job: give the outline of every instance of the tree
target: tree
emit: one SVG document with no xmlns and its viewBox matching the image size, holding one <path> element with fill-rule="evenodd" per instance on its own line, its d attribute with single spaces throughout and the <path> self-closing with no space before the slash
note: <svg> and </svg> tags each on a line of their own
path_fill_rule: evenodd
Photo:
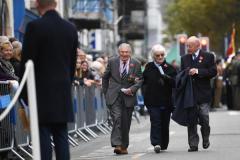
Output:
<svg viewBox="0 0 240 160">
<path fill-rule="evenodd" d="M 224 42 L 224 38 L 226 35 L 231 33 L 232 28 L 232 24 L 235 24 L 236 28 L 236 37 L 240 37 L 240 0 L 175 0 L 166 7 L 166 13 L 164 17 L 164 21 L 166 22 L 168 26 L 165 32 L 172 37 L 176 34 L 181 33 L 185 33 L 188 35 L 197 35 L 201 34 L 203 36 L 209 37 L 210 41 L 210 48 L 218 53 L 223 53 Z M 237 46 L 240 46 L 240 41 L 236 40 Z"/>
</svg>

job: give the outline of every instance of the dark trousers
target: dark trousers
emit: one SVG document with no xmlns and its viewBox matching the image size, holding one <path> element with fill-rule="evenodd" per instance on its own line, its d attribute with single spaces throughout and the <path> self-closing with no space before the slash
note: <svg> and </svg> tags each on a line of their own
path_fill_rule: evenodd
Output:
<svg viewBox="0 0 240 160">
<path fill-rule="evenodd" d="M 55 147 L 54 146 L 55 150 L 56 160 L 69 160 L 70 158 L 69 150 L 68 137 L 67 128 L 67 124 L 63 123 L 64 124 L 57 124 L 45 125 L 41 125 L 39 126 L 40 130 L 40 140 L 41 156 L 41 160 L 52 160 L 52 155 L 51 136 L 52 136 Z"/>
<path fill-rule="evenodd" d="M 171 112 L 167 109 L 163 109 L 162 107 L 148 107 L 147 106 L 150 117 L 151 126 L 150 137 L 151 143 L 153 146 L 158 145 L 162 146 L 161 147 L 161 149 L 167 149 L 169 142 L 169 132 L 170 116 Z"/>
<path fill-rule="evenodd" d="M 111 106 L 109 106 L 111 118 L 112 118 L 113 124 L 111 135 L 111 143 L 112 147 L 121 146 L 125 148 L 127 148 L 129 144 L 129 133 L 131 124 L 132 114 L 134 107 L 127 107 L 125 106 L 122 98 L 120 94 L 115 103 Z"/>
<path fill-rule="evenodd" d="M 204 103 L 204 104 L 197 105 L 198 113 L 198 120 L 201 127 L 201 131 L 203 142 L 204 143 L 208 143 L 209 141 L 210 130 L 209 121 L 209 107 L 210 107 L 208 103 Z M 192 126 L 188 126 L 188 142 L 190 147 L 197 147 L 199 143 L 199 137 L 197 131 L 197 125 L 190 125 Z"/>
</svg>

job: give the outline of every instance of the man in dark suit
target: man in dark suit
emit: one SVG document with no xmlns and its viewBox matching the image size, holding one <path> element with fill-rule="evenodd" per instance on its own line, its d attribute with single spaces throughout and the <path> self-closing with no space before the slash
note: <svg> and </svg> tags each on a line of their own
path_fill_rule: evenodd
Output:
<svg viewBox="0 0 240 160">
<path fill-rule="evenodd" d="M 132 114 L 134 107 L 136 103 L 136 92 L 140 87 L 142 82 L 141 78 L 142 76 L 140 63 L 131 57 L 132 52 L 130 44 L 122 43 L 119 47 L 119 56 L 111 58 L 108 63 L 107 67 L 102 80 L 102 86 L 104 95 L 106 99 L 106 103 L 109 108 L 110 112 L 113 122 L 113 126 L 111 136 L 111 144 L 113 148 L 115 146 L 114 153 L 119 154 L 128 154 L 127 150 L 129 143 L 129 134 L 131 122 Z"/>
<path fill-rule="evenodd" d="M 210 133 L 209 118 L 209 104 L 211 100 L 211 94 L 210 79 L 214 77 L 217 73 L 215 64 L 214 55 L 206 52 L 200 49 L 200 42 L 198 38 L 192 35 L 187 41 L 187 46 L 188 54 L 183 56 L 181 59 L 181 70 L 187 69 L 192 78 L 194 99 L 194 103 L 197 108 L 198 116 L 198 121 L 201 126 L 201 132 L 203 140 L 203 148 L 206 149 L 210 146 L 209 137 Z M 197 125 L 193 124 L 188 126 L 188 140 L 190 148 L 189 148 L 188 152 L 198 151 L 199 137 L 197 131 Z"/>
<path fill-rule="evenodd" d="M 52 149 L 50 136 L 53 136 L 53 140 L 55 145 L 56 159 L 59 160 L 70 160 L 67 130 L 67 122 L 72 122 L 74 119 L 71 98 L 71 85 L 74 75 L 76 60 L 76 54 L 78 42 L 77 32 L 74 26 L 61 18 L 59 14 L 55 10 L 56 4 L 55 0 L 36 0 L 37 9 L 42 16 L 40 19 L 30 22 L 27 26 L 23 46 L 23 50 L 21 66 L 21 75 L 23 75 L 26 61 L 30 59 L 34 61 L 35 69 L 36 89 L 39 121 L 41 153 L 41 160 L 50 160 L 52 157 Z"/>
</svg>

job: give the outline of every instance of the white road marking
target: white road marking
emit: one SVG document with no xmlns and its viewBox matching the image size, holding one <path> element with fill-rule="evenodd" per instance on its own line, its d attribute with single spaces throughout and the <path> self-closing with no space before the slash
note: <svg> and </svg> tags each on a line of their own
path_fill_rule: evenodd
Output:
<svg viewBox="0 0 240 160">
<path fill-rule="evenodd" d="M 131 157 L 131 159 L 135 160 L 140 158 L 142 156 L 146 154 L 147 153 L 139 153 L 141 154 L 137 154 Z"/>
<path fill-rule="evenodd" d="M 231 116 L 233 116 L 240 115 L 240 112 L 238 111 L 230 111 L 227 113 Z"/>
</svg>

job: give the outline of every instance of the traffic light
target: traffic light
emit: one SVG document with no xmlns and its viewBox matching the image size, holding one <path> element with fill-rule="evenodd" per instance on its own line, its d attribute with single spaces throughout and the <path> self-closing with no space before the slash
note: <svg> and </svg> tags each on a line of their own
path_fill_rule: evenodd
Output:
<svg viewBox="0 0 240 160">
<path fill-rule="evenodd" d="M 185 34 L 179 34 L 181 35 L 177 35 L 178 47 L 180 56 L 182 56 L 186 54 L 186 47 L 187 35 Z"/>
<path fill-rule="evenodd" d="M 201 49 L 205 51 L 209 51 L 209 38 L 207 37 L 200 37 Z"/>
</svg>

